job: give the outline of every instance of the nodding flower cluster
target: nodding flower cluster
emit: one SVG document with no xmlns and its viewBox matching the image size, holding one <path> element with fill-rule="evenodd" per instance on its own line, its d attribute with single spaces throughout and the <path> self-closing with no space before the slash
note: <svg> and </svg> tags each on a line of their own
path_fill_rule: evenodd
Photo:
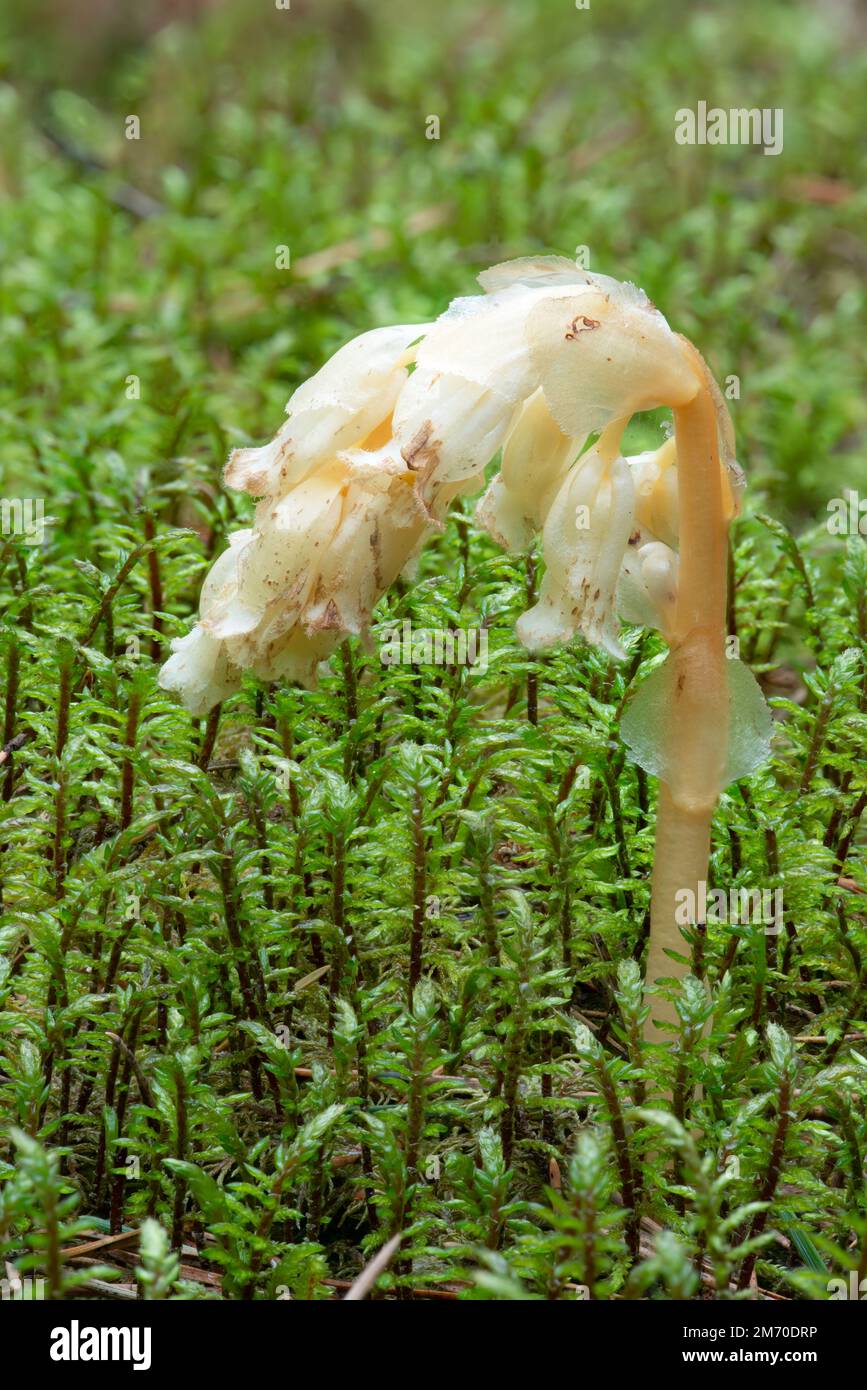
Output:
<svg viewBox="0 0 867 1390">
<path fill-rule="evenodd" d="M 725 405 L 698 355 L 636 287 L 583 271 L 562 257 L 543 257 L 498 264 L 478 277 L 485 293 L 456 300 L 435 323 L 379 328 L 351 340 L 291 396 L 284 426 L 268 446 L 233 451 L 225 471 L 225 483 L 258 499 L 252 527 L 235 533 L 203 583 L 198 624 L 174 644 L 160 681 L 199 716 L 238 688 L 245 668 L 261 678 L 315 684 L 317 667 L 346 635 L 363 633 L 377 601 L 415 555 L 457 496 L 481 490 L 488 462 L 502 449 L 502 465 L 478 504 L 476 519 L 503 547 L 522 551 L 541 532 L 545 572 L 537 604 L 518 620 L 518 637 L 531 650 L 541 650 L 578 634 L 622 657 L 617 616 L 670 633 L 677 592 L 678 555 L 677 453 L 673 438 L 656 451 L 624 459 L 619 442 L 632 414 L 659 406 L 683 407 L 702 389 L 711 391 L 716 409 L 725 511 L 737 511 L 741 476 L 733 457 L 733 435 Z"/>
</svg>

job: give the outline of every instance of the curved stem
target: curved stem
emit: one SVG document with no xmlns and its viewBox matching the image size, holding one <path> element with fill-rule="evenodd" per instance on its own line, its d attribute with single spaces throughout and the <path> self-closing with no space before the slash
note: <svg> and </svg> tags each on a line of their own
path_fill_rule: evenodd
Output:
<svg viewBox="0 0 867 1390">
<path fill-rule="evenodd" d="M 671 656 L 668 661 L 671 682 L 669 732 L 670 743 L 665 761 L 668 774 L 660 786 L 651 904 L 651 923 L 646 978 L 648 988 L 662 977 L 682 978 L 687 966 L 671 960 L 666 951 L 689 954 L 675 914 L 681 892 L 688 890 L 697 904 L 700 883 L 706 881 L 712 816 L 723 780 L 728 741 L 728 685 L 725 664 L 728 512 L 719 455 L 716 413 L 705 364 L 692 345 L 687 345 L 703 385 L 691 402 L 675 410 L 680 541 L 680 567 Z M 673 1003 L 654 993 L 649 999 L 651 1010 L 645 1032 L 649 1040 L 661 1041 L 677 1020 Z"/>
</svg>

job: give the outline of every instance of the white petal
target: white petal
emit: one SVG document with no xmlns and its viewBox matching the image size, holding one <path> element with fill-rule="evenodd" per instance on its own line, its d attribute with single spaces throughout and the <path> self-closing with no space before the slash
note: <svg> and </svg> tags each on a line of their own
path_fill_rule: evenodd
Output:
<svg viewBox="0 0 867 1390">
<path fill-rule="evenodd" d="M 489 534 L 503 548 L 514 553 L 522 553 L 529 549 L 538 528 L 528 516 L 518 500 L 505 484 L 502 474 L 498 473 L 494 476 L 474 512 L 474 522 Z"/>
<path fill-rule="evenodd" d="M 530 289 L 548 289 L 561 290 L 568 286 L 577 291 L 588 285 L 597 288 L 624 305 L 653 309 L 651 302 L 642 289 L 629 282 L 588 270 L 563 257 L 551 255 L 516 259 L 496 265 L 482 272 L 477 278 L 488 294 L 496 294 L 516 286 L 523 286 Z"/>
<path fill-rule="evenodd" d="M 520 640 L 531 649 L 540 649 L 568 639 L 578 630 L 591 644 L 604 646 L 615 657 L 622 658 L 615 608 L 615 596 L 622 560 L 634 522 L 634 487 L 631 473 L 624 459 L 605 460 L 593 449 L 572 468 L 552 506 L 543 532 L 543 552 L 546 568 L 537 605 L 518 620 L 517 630 Z"/>
<path fill-rule="evenodd" d="M 649 599 L 655 610 L 661 617 L 661 627 L 664 632 L 671 628 L 677 596 L 679 558 L 673 550 L 660 540 L 645 545 L 640 552 L 642 580 Z"/>
<path fill-rule="evenodd" d="M 283 637 L 263 646 L 253 657 L 250 663 L 251 671 L 261 680 L 285 680 L 296 682 L 309 689 L 316 688 L 319 665 L 328 658 L 341 640 L 342 634 L 335 632 L 321 632 L 311 637 L 301 628 L 296 625 Z"/>
<path fill-rule="evenodd" d="M 562 434 L 552 417 L 540 388 L 527 400 L 516 417 L 504 444 L 500 472 L 492 481 L 475 514 L 476 521 L 507 549 L 515 551 L 527 550 L 536 532 L 541 529 L 553 499 L 571 463 L 579 451 L 579 443 Z"/>
<path fill-rule="evenodd" d="M 420 487 L 464 481 L 482 470 L 502 444 L 514 414 L 514 405 L 497 392 L 458 376 L 441 374 L 418 367 L 411 376 L 398 399 L 394 414 L 394 437 L 405 463 L 417 475 Z"/>
<path fill-rule="evenodd" d="M 550 413 L 543 393 L 540 388 L 527 400 L 516 418 L 503 446 L 501 472 L 505 484 L 520 503 L 529 519 L 540 529 L 556 494 L 569 467 L 579 454 L 581 442 L 564 435 Z"/>
<path fill-rule="evenodd" d="M 492 294 L 517 284 L 535 287 L 552 285 L 581 283 L 586 274 L 573 262 L 564 257 L 553 255 L 519 258 L 492 266 L 479 274 L 478 281 L 487 293 Z"/>
<path fill-rule="evenodd" d="M 242 671 L 229 660 L 225 644 L 208 635 L 198 624 L 189 634 L 172 642 L 172 654 L 159 673 L 159 686 L 179 694 L 185 707 L 195 716 L 205 715 L 216 704 L 240 688 Z"/>
<path fill-rule="evenodd" d="M 673 549 L 677 548 L 679 528 L 678 485 L 676 442 L 673 437 L 656 450 L 632 456 L 627 460 L 633 473 L 636 488 L 637 520 L 640 525 Z"/>
<path fill-rule="evenodd" d="M 258 505 L 253 535 L 240 553 L 236 588 L 229 601 L 210 610 L 203 623 L 212 635 L 225 638 L 238 637 L 253 630 L 273 600 L 294 604 L 299 612 L 307 600 L 320 561 L 339 524 L 346 481 L 346 468 L 336 463 L 306 480 L 280 501 L 268 499 Z"/>
<path fill-rule="evenodd" d="M 339 526 L 320 563 L 315 589 L 304 611 L 303 620 L 307 634 L 336 629 L 342 633 L 359 634 L 369 621 L 375 604 L 404 567 L 427 526 L 426 518 L 417 512 L 414 525 L 394 524 L 395 512 L 400 523 L 405 520 L 399 500 L 394 501 L 390 493 L 374 492 L 360 485 L 353 485 L 347 493 Z M 396 479 L 391 488 L 406 494 L 411 490 Z"/>
<path fill-rule="evenodd" d="M 235 449 L 231 452 L 223 473 L 224 484 L 233 490 L 247 492 L 250 496 L 258 497 L 276 493 L 280 486 L 281 479 L 289 477 L 291 464 L 291 441 L 288 428 L 285 424 L 269 444 L 260 447 Z"/>
<path fill-rule="evenodd" d="M 236 590 L 239 559 L 244 546 L 248 543 L 253 534 L 251 528 L 229 534 L 229 548 L 220 555 L 205 578 L 200 594 L 199 613 L 201 618 L 205 618 L 219 605 L 226 602 Z"/>
<path fill-rule="evenodd" d="M 681 405 L 693 398 L 699 388 L 699 380 L 679 338 L 671 331 L 663 317 L 647 303 L 626 293 L 614 294 L 589 283 L 575 292 L 544 296 L 532 307 L 527 320 L 528 345 L 552 415 L 565 434 L 582 438 L 612 421 L 662 404 Z"/>
<path fill-rule="evenodd" d="M 550 291 L 516 286 L 497 294 L 464 298 L 455 301 L 433 326 L 417 351 L 418 368 L 433 373 L 456 376 L 494 390 L 513 404 L 525 399 L 538 387 L 539 373 L 527 350 L 525 327 L 527 316 L 536 301 Z"/>
<path fill-rule="evenodd" d="M 428 324 L 386 326 L 366 332 L 349 341 L 329 358 L 320 370 L 298 387 L 288 402 L 286 414 L 293 415 L 309 410 L 336 407 L 343 411 L 352 412 L 365 408 L 372 397 L 377 396 L 394 374 L 404 368 L 413 355 L 408 353 L 410 346 L 430 329 Z"/>
<path fill-rule="evenodd" d="M 255 496 L 281 496 L 340 451 L 361 445 L 391 414 L 400 391 L 407 379 L 406 363 L 412 358 L 411 345 L 425 331 L 426 325 L 404 325 L 373 330 L 350 341 L 330 358 L 318 372 L 295 391 L 287 406 L 289 418 L 273 441 L 262 448 L 234 450 L 223 474 L 227 485 Z"/>
<path fill-rule="evenodd" d="M 630 538 L 624 557 L 618 584 L 616 605 L 618 612 L 628 622 L 657 629 L 666 634 L 672 630 L 677 597 L 678 571 L 679 564 L 678 557 L 672 549 L 637 527 Z"/>
<path fill-rule="evenodd" d="M 336 457 L 348 466 L 350 479 L 362 481 L 372 490 L 387 491 L 395 476 L 413 476 L 399 452 L 395 443 L 392 439 L 383 448 L 376 450 L 357 449 L 342 451 Z"/>
</svg>

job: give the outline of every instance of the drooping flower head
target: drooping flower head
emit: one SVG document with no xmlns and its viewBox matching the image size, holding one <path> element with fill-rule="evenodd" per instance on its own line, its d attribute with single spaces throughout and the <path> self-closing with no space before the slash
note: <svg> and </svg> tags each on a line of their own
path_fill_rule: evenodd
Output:
<svg viewBox="0 0 867 1390">
<path fill-rule="evenodd" d="M 502 546 L 521 551 L 540 533 L 546 568 L 537 604 L 518 621 L 518 638 L 535 651 L 579 634 L 620 657 L 618 611 L 627 620 L 670 629 L 676 600 L 678 571 L 677 458 L 673 440 L 654 453 L 624 459 L 619 448 L 623 431 L 633 413 L 663 405 L 680 408 L 707 386 L 698 356 L 636 287 L 579 269 L 563 257 L 541 257 L 497 265 L 480 276 L 483 294 L 456 300 L 434 324 L 378 328 L 344 345 L 289 401 L 286 422 L 270 445 L 234 451 L 225 470 L 226 484 L 258 498 L 253 527 L 233 535 L 202 586 L 199 622 L 189 635 L 177 641 L 160 677 L 198 715 L 239 687 L 244 668 L 261 677 L 315 684 L 317 667 L 346 635 L 363 632 L 377 602 L 459 495 L 480 490 L 489 461 L 502 449 L 502 465 L 477 507 L 476 519 Z M 729 516 L 737 507 L 738 479 L 726 406 L 715 390 L 724 495 Z"/>
</svg>

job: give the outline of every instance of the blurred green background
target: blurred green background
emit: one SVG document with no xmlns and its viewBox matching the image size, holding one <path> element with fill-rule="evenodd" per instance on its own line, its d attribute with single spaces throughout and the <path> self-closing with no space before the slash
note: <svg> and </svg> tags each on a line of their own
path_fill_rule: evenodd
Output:
<svg viewBox="0 0 867 1390">
<path fill-rule="evenodd" d="M 752 498 L 799 531 L 825 525 L 827 501 L 849 487 L 867 494 L 864 447 L 864 191 L 861 165 L 867 124 L 867 11 L 851 3 L 659 4 L 644 0 L 595 0 L 580 10 L 569 0 L 408 0 L 227 3 L 166 0 L 121 5 L 102 0 L 7 0 L 0 43 L 0 421 L 3 494 L 45 496 L 60 549 L 82 556 L 98 548 L 101 524 L 133 505 L 137 488 L 182 492 L 216 488 L 225 454 L 234 444 L 271 437 L 290 391 L 346 338 L 378 323 L 431 317 L 456 294 L 472 292 L 477 270 L 504 257 L 588 247 L 590 268 L 635 281 L 704 352 L 719 377 L 738 376 L 741 397 L 731 402 Z M 785 149 L 775 158 L 752 146 L 678 146 L 674 112 L 703 100 L 710 106 L 783 108 Z M 221 498 L 227 525 L 244 511 L 245 501 Z M 131 114 L 140 122 L 140 139 L 125 138 Z M 277 268 L 278 247 L 288 247 L 291 267 Z M 427 139 L 431 115 L 439 118 L 440 139 Z"/>
</svg>

